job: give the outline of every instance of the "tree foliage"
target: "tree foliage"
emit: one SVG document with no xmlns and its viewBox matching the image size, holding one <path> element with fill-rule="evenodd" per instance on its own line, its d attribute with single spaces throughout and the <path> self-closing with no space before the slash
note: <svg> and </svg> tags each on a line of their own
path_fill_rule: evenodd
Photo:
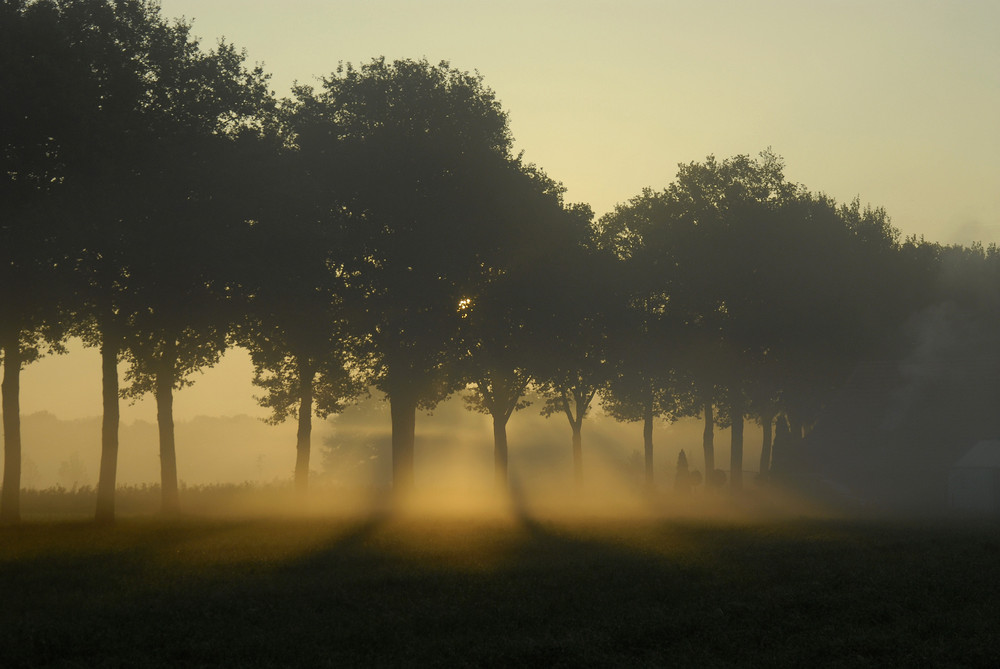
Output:
<svg viewBox="0 0 1000 669">
<path fill-rule="evenodd" d="M 502 231 L 495 229 L 493 181 L 508 167 L 511 141 L 506 114 L 480 76 L 452 68 L 446 61 L 433 66 L 426 61 L 376 59 L 358 67 L 343 65 L 325 79 L 319 91 L 304 87 L 296 89 L 295 143 L 307 158 L 322 162 L 343 206 L 353 214 L 347 237 L 353 250 L 347 270 L 364 296 L 364 312 L 358 315 L 373 345 L 373 383 L 386 394 L 393 408 L 393 444 L 396 481 L 404 488 L 412 478 L 414 412 L 418 406 L 429 408 L 462 385 L 461 376 L 453 373 L 453 362 L 460 354 L 461 305 L 484 274 L 492 270 L 487 259 Z"/>
</svg>

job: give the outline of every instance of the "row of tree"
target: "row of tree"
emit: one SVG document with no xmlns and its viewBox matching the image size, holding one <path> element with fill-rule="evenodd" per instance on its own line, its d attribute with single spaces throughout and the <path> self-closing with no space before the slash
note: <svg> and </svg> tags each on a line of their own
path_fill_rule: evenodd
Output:
<svg viewBox="0 0 1000 669">
<path fill-rule="evenodd" d="M 589 207 L 565 203 L 562 186 L 514 153 L 507 115 L 481 77 L 440 64 L 409 60 L 340 66 L 317 87 L 297 86 L 289 99 L 274 100 L 261 67 L 247 67 L 244 54 L 225 42 L 203 51 L 184 22 L 164 20 L 155 4 L 144 0 L 14 0 L 0 9 L 0 125 L 4 179 L 0 185 L 0 347 L 3 357 L 4 479 L 0 518 L 17 521 L 20 483 L 19 375 L 22 367 L 74 335 L 102 351 L 104 414 L 97 519 L 113 520 L 120 398 L 154 393 L 159 423 L 164 509 L 178 508 L 171 396 L 231 346 L 247 347 L 274 421 L 298 418 L 296 486 L 307 487 L 312 417 L 333 414 L 374 387 L 390 402 L 394 485 L 412 485 L 415 414 L 464 389 L 470 407 L 493 418 L 497 479 L 507 480 L 507 423 L 532 385 L 546 396 L 543 414 L 564 414 L 572 428 L 575 474 L 582 478 L 582 424 L 597 396 L 617 419 L 643 422 L 648 485 L 652 485 L 652 426 L 655 418 L 704 417 L 706 473 L 714 472 L 713 425 L 732 426 L 732 486 L 741 486 L 743 423 L 755 419 L 765 427 L 761 470 L 791 468 L 794 450 L 770 463 L 771 425 L 782 415 L 799 439 L 855 360 L 893 354 L 900 324 L 927 299 L 942 257 L 958 252 L 912 239 L 902 243 L 883 210 L 837 204 L 785 179 L 781 160 L 771 153 L 682 165 L 674 182 L 661 191 L 647 190 L 596 221 Z M 974 248 L 965 255 L 996 265 L 996 251 Z M 122 386 L 116 369 L 123 358 L 130 363 Z"/>
</svg>

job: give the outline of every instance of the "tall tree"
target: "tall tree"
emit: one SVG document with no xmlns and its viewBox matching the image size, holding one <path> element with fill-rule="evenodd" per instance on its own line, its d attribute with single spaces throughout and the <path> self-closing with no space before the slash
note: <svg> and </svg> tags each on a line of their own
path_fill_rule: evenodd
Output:
<svg viewBox="0 0 1000 669">
<path fill-rule="evenodd" d="M 73 41 L 63 28 L 58 4 L 51 2 L 6 2 L 0 5 L 0 130 L 0 324 L 0 355 L 3 361 L 2 405 L 4 444 L 4 475 L 0 514 L 1 522 L 17 522 L 20 518 L 21 433 L 19 407 L 21 368 L 38 358 L 46 348 L 59 349 L 68 305 L 63 298 L 71 281 L 66 270 L 64 239 L 60 226 L 66 218 L 55 203 L 61 198 L 72 155 L 69 138 L 74 128 L 79 80 L 87 73 L 72 59 Z"/>
<path fill-rule="evenodd" d="M 592 223 L 593 214 L 587 205 L 574 205 L 567 208 L 567 215 L 575 221 L 574 234 L 568 237 L 559 251 L 545 263 L 546 279 L 538 288 L 539 297 L 545 304 L 540 309 L 548 319 L 538 346 L 543 350 L 536 376 L 546 398 L 541 413 L 547 417 L 562 413 L 567 419 L 571 428 L 574 478 L 578 485 L 583 483 L 582 426 L 597 392 L 607 384 L 611 371 L 609 363 L 609 344 L 610 324 L 619 318 L 624 305 L 614 255 L 596 245 Z"/>
<path fill-rule="evenodd" d="M 455 69 L 445 62 L 433 66 L 426 61 L 376 59 L 357 68 L 346 64 L 323 80 L 321 89 L 298 88 L 297 141 L 303 151 L 328 156 L 332 178 L 341 187 L 347 209 L 355 215 L 351 248 L 356 251 L 351 269 L 365 282 L 367 326 L 376 351 L 373 363 L 375 385 L 388 396 L 391 411 L 394 484 L 402 490 L 412 485 L 413 476 L 415 415 L 418 407 L 429 408 L 461 385 L 460 376 L 452 372 L 459 349 L 460 307 L 484 270 L 483 249 L 492 245 L 488 237 L 499 232 L 479 223 L 491 217 L 482 197 L 485 175 L 495 174 L 495 165 L 510 159 L 511 139 L 505 113 L 480 76 Z"/>
<path fill-rule="evenodd" d="M 134 397 L 151 392 L 155 398 L 160 441 L 161 481 L 164 511 L 170 513 L 179 510 L 176 453 L 173 423 L 173 396 L 176 391 L 193 383 L 193 373 L 217 363 L 226 346 L 230 325 L 238 319 L 240 305 L 233 297 L 237 277 L 231 252 L 245 213 L 243 205 L 222 177 L 232 172 L 238 154 L 233 140 L 222 136 L 207 136 L 177 144 L 162 155 L 154 186 L 148 189 L 148 201 L 157 205 L 135 223 L 144 230 L 144 244 L 135 250 L 136 256 L 130 275 L 130 301 L 137 306 L 129 318 L 124 354 L 130 363 L 123 395 Z"/>
<path fill-rule="evenodd" d="M 460 335 L 464 353 L 460 361 L 463 375 L 469 383 L 465 397 L 468 409 L 491 415 L 493 424 L 495 473 L 498 486 L 506 488 L 508 479 L 507 423 L 514 412 L 529 406 L 525 394 L 538 363 L 539 348 L 534 342 L 542 332 L 536 315 L 538 304 L 534 298 L 543 280 L 539 271 L 572 233 L 573 221 L 563 208 L 562 196 L 564 189 L 536 167 L 515 159 L 501 166 L 484 195 L 490 198 L 490 225 L 503 233 L 494 237 L 495 246 L 483 248 L 484 270 L 461 304 L 462 327 Z"/>
<path fill-rule="evenodd" d="M 654 489 L 653 450 L 653 427 L 655 417 L 673 419 L 685 412 L 690 399 L 689 383 L 679 374 L 678 343 L 680 323 L 673 308 L 672 295 L 677 289 L 676 262 L 671 256 L 672 245 L 667 242 L 672 232 L 670 215 L 664 195 L 645 188 L 641 194 L 618 206 L 597 222 L 597 237 L 599 245 L 613 253 L 618 259 L 617 273 L 623 277 L 625 303 L 622 313 L 611 325 L 611 345 L 609 351 L 612 373 L 602 393 L 602 407 L 617 420 L 643 422 L 643 446 L 647 489 Z"/>
<path fill-rule="evenodd" d="M 85 342 L 101 348 L 104 413 L 97 514 L 98 521 L 113 521 L 118 447 L 119 386 L 117 367 L 136 314 L 153 309 L 135 292 L 137 271 L 149 254 L 149 227 L 164 223 L 158 212 L 161 190 L 183 172 L 184 159 L 196 159 L 204 138 L 226 134 L 254 124 L 253 116 L 264 85 L 261 71 L 243 68 L 244 54 L 223 43 L 211 52 L 203 52 L 183 21 L 169 22 L 160 15 L 158 5 L 144 0 L 53 0 L 49 3 L 59 15 L 59 28 L 70 44 L 64 65 L 80 75 L 74 85 L 73 123 L 63 130 L 67 188 L 72 191 L 72 229 L 67 237 L 76 251 L 70 262 L 77 271 L 79 331 Z M 180 169 L 162 180 L 167 165 Z"/>
<path fill-rule="evenodd" d="M 369 352 L 361 328 L 365 319 L 359 311 L 360 294 L 344 263 L 350 250 L 344 243 L 344 228 L 350 215 L 343 211 L 325 176 L 330 166 L 309 162 L 315 158 L 292 144 L 281 146 L 263 144 L 248 182 L 255 183 L 256 212 L 253 222 L 238 238 L 244 252 L 241 285 L 247 316 L 237 328 L 235 340 L 250 351 L 254 367 L 254 384 L 266 392 L 257 399 L 273 412 L 268 421 L 276 424 L 294 416 L 298 422 L 294 476 L 296 490 L 307 490 L 312 446 L 312 416 L 323 418 L 340 411 L 366 388 L 364 356 Z"/>
</svg>

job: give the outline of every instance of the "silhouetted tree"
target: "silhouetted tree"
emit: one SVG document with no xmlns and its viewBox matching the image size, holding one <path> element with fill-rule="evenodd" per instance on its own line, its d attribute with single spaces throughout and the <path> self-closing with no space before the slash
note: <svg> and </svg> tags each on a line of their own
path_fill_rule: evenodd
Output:
<svg viewBox="0 0 1000 669">
<path fill-rule="evenodd" d="M 46 348 L 60 349 L 68 305 L 63 298 L 70 282 L 60 243 L 65 216 L 54 203 L 61 195 L 73 154 L 71 142 L 76 123 L 77 86 L 85 73 L 73 59 L 73 39 L 63 28 L 59 5 L 53 2 L 4 2 L 0 8 L 0 116 L 0 312 L 0 356 L 3 360 L 2 406 L 4 441 L 4 473 L 0 515 L 1 522 L 16 522 L 20 520 L 21 440 L 19 401 L 21 368 L 39 357 Z"/>
<path fill-rule="evenodd" d="M 758 374 L 769 394 L 777 397 L 777 405 L 770 408 L 784 413 L 789 425 L 790 441 L 783 466 L 795 458 L 803 435 L 860 360 L 886 357 L 910 308 L 912 286 L 901 285 L 902 267 L 897 234 L 882 210 L 861 209 L 857 202 L 839 207 L 827 197 L 812 195 L 803 189 L 793 198 L 787 199 L 776 213 L 777 228 L 765 256 L 772 270 L 759 278 L 760 291 L 776 298 L 764 301 L 758 309 L 761 321 L 749 335 L 766 354 L 757 356 Z"/>
<path fill-rule="evenodd" d="M 656 244 L 657 253 L 651 252 L 654 246 L 648 238 L 669 235 L 670 217 L 665 210 L 663 197 L 647 189 L 601 218 L 597 225 L 597 244 L 613 253 L 618 259 L 617 273 L 621 276 L 623 308 L 611 325 L 609 355 L 611 370 L 608 385 L 602 390 L 602 407 L 619 421 L 641 421 L 643 425 L 643 443 L 645 466 L 645 484 L 648 490 L 654 488 L 652 424 L 657 416 L 674 421 L 688 397 L 688 383 L 677 374 L 677 344 L 679 323 L 671 307 L 671 294 L 675 289 L 674 263 L 664 251 L 669 251 L 670 245 Z"/>
<path fill-rule="evenodd" d="M 305 87 L 298 88 L 298 143 L 303 151 L 325 153 L 348 210 L 354 215 L 350 247 L 355 251 L 352 269 L 363 283 L 366 301 L 364 319 L 376 353 L 373 363 L 375 385 L 388 396 L 392 416 L 394 480 L 398 489 L 411 486 L 413 475 L 415 413 L 418 407 L 429 408 L 463 384 L 452 363 L 460 353 L 461 307 L 484 270 L 483 249 L 491 245 L 482 237 L 496 231 L 478 223 L 490 220 L 489 201 L 482 201 L 483 175 L 495 174 L 495 165 L 510 158 L 511 139 L 505 113 L 480 76 L 462 72 L 443 62 L 434 66 L 425 61 L 376 59 L 357 68 L 346 64 L 324 79 L 319 92 Z"/>
<path fill-rule="evenodd" d="M 738 156 L 720 161 L 710 155 L 704 162 L 681 165 L 675 180 L 662 192 L 647 190 L 602 219 L 598 230 L 601 243 L 634 266 L 629 288 L 650 300 L 639 312 L 655 315 L 661 324 L 673 328 L 667 340 L 676 362 L 670 372 L 691 388 L 674 399 L 680 413 L 702 416 L 705 424 L 703 443 L 708 483 L 715 482 L 714 425 L 732 427 L 731 468 L 734 489 L 742 484 L 743 423 L 748 416 L 757 418 L 765 425 L 765 436 L 776 413 L 782 410 L 792 423 L 791 433 L 801 436 L 852 362 L 885 346 L 912 300 L 902 297 L 906 264 L 898 262 L 898 236 L 882 210 L 861 209 L 857 201 L 838 208 L 830 198 L 815 196 L 784 178 L 782 159 L 767 150 L 757 158 Z M 627 351 L 643 348 L 623 334 L 613 337 Z M 630 323 L 624 330 L 633 336 L 644 327 Z M 620 374 L 629 370 L 620 360 L 614 365 Z M 641 368 L 647 374 L 658 365 Z M 857 323 L 866 324 L 859 336 Z M 766 444 L 762 456 L 770 458 Z"/>
<path fill-rule="evenodd" d="M 715 389 L 721 375 L 721 365 L 719 326 L 713 320 L 706 280 L 718 249 L 717 239 L 711 235 L 712 225 L 700 223 L 694 214 L 685 215 L 686 202 L 678 194 L 676 185 L 657 193 L 648 189 L 602 218 L 598 227 L 598 238 L 603 246 L 614 250 L 619 257 L 628 259 L 636 278 L 630 287 L 645 304 L 641 304 L 638 313 L 656 325 L 649 334 L 659 340 L 652 352 L 643 346 L 643 355 L 651 354 L 663 362 L 639 368 L 637 377 L 669 374 L 683 391 L 674 395 L 675 412 L 681 415 L 704 415 L 706 428 L 703 442 L 704 458 L 709 472 L 714 468 L 714 407 Z M 622 343 L 619 347 L 627 351 L 630 345 Z M 701 190 L 688 187 L 700 196 Z"/>
<path fill-rule="evenodd" d="M 542 339 L 536 343 L 543 353 L 535 376 L 544 393 L 545 401 L 541 413 L 547 417 L 557 414 L 565 415 L 571 427 L 574 477 L 577 484 L 582 484 L 582 428 L 584 420 L 598 391 L 607 384 L 611 373 L 608 353 L 610 326 L 623 311 L 624 302 L 615 269 L 615 257 L 595 244 L 591 210 L 586 204 L 569 207 L 567 213 L 576 220 L 575 234 L 569 237 L 558 255 L 554 255 L 545 266 L 549 276 L 538 289 L 546 303 L 544 309 L 548 321 Z"/>
<path fill-rule="evenodd" d="M 715 420 L 714 401 L 713 396 L 709 395 L 704 398 L 702 409 L 703 431 L 703 438 L 702 443 L 706 474 L 706 485 L 712 486 L 717 479 L 713 475 L 716 470 L 715 466 L 714 447 L 714 434 Z"/>
<path fill-rule="evenodd" d="M 687 289 L 681 309 L 688 314 L 688 328 L 695 345 L 692 374 L 706 399 L 704 413 L 706 420 L 706 469 L 710 474 L 714 468 L 707 455 L 712 449 L 708 433 L 713 419 L 731 428 L 730 469 L 733 488 L 740 488 L 742 481 L 743 424 L 747 406 L 746 390 L 763 354 L 773 342 L 767 340 L 771 330 L 760 305 L 778 297 L 765 293 L 758 277 L 774 271 L 763 262 L 768 258 L 760 249 L 775 239 L 776 211 L 799 190 L 784 179 L 782 160 L 768 151 L 756 159 L 741 155 L 720 162 L 710 155 L 703 163 L 683 164 L 666 194 L 679 231 L 676 237 L 685 253 L 680 254 L 680 284 Z M 723 403 L 716 416 L 708 403 Z"/>
<path fill-rule="evenodd" d="M 149 232 L 165 223 L 160 207 L 167 193 L 187 193 L 184 168 L 196 167 L 204 140 L 252 125 L 263 83 L 263 74 L 243 68 L 243 54 L 222 42 L 212 52 L 203 52 L 183 22 L 169 22 L 160 15 L 158 4 L 139 0 L 64 0 L 52 3 L 71 48 L 63 65 L 76 73 L 72 131 L 66 134 L 66 186 L 72 193 L 70 218 L 74 223 L 67 241 L 77 250 L 69 262 L 78 271 L 77 290 L 78 332 L 87 344 L 101 347 L 104 413 L 102 428 L 102 461 L 98 486 L 97 520 L 113 520 L 118 443 L 119 389 L 117 367 L 138 314 L 157 310 L 161 305 L 146 304 L 139 289 L 138 272 L 150 255 Z"/>
<path fill-rule="evenodd" d="M 490 415 L 493 421 L 495 474 L 501 488 L 507 485 L 508 455 L 506 425 L 513 413 L 529 405 L 523 396 L 538 366 L 539 348 L 534 341 L 545 332 L 539 318 L 538 287 L 545 282 L 542 270 L 573 231 L 573 217 L 564 210 L 562 200 L 563 188 L 533 165 L 524 165 L 519 159 L 510 162 L 490 180 L 493 201 L 491 225 L 501 233 L 494 238 L 494 245 L 482 255 L 485 269 L 477 284 L 470 289 L 460 310 L 462 318 L 461 338 L 465 352 L 461 365 L 470 384 L 465 398 L 468 409 Z"/>
<path fill-rule="evenodd" d="M 323 419 L 342 410 L 366 390 L 370 334 L 364 332 L 365 320 L 360 310 L 363 293 L 348 266 L 359 249 L 349 245 L 346 230 L 353 215 L 345 209 L 336 181 L 339 165 L 323 149 L 308 141 L 311 121 L 297 101 L 285 100 L 263 138 L 249 145 L 243 171 L 251 212 L 247 226 L 238 237 L 243 254 L 238 273 L 238 298 L 246 311 L 243 319 L 234 330 L 234 340 L 249 350 L 254 366 L 254 385 L 266 391 L 257 401 L 273 411 L 268 421 L 276 424 L 294 416 L 298 421 L 294 483 L 299 492 L 307 490 L 312 446 L 312 416 Z"/>
<path fill-rule="evenodd" d="M 124 343 L 129 366 L 123 396 L 134 397 L 150 392 L 155 396 L 160 443 L 161 481 L 164 512 L 175 512 L 178 508 L 177 471 L 172 409 L 174 392 L 193 383 L 192 374 L 217 362 L 225 349 L 231 324 L 239 319 L 241 305 L 234 300 L 233 289 L 237 276 L 231 252 L 243 221 L 243 206 L 221 177 L 234 170 L 234 162 L 240 155 L 229 137 L 198 137 L 166 151 L 161 160 L 154 187 L 148 191 L 149 202 L 157 202 L 148 217 L 141 220 L 145 244 L 135 250 L 136 256 L 130 275 L 130 300 L 139 307 L 131 314 Z"/>
</svg>

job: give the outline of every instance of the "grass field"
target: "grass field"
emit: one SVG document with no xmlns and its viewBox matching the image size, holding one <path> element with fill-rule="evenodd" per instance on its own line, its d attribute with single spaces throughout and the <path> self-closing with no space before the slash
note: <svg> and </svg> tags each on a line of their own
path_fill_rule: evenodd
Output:
<svg viewBox="0 0 1000 669">
<path fill-rule="evenodd" d="M 112 527 L 97 527 L 83 520 L 35 520 L 0 530 L 0 666 L 695 666 L 1000 666 L 1000 624 L 997 617 L 1000 532 L 990 523 L 952 525 L 827 519 L 712 521 L 648 518 L 555 521 L 520 517 L 454 518 L 384 514 L 350 518 L 125 518 Z"/>
</svg>

